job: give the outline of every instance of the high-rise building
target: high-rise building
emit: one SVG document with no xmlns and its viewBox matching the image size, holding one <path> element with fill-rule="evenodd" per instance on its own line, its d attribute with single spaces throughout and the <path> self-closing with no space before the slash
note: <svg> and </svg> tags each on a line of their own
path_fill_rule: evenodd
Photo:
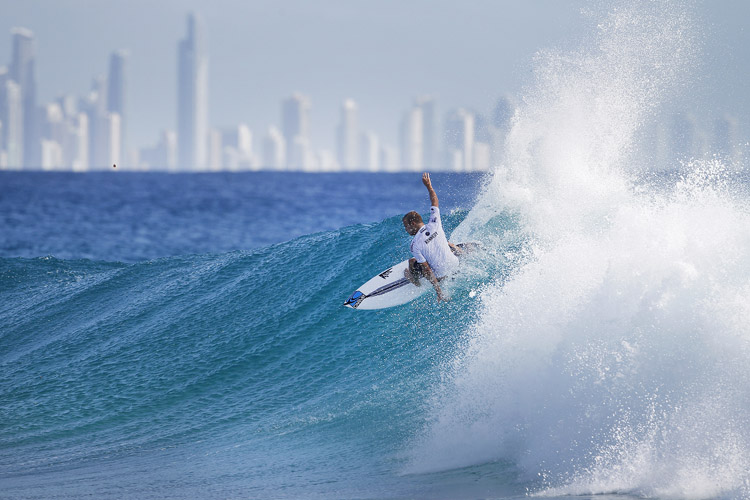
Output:
<svg viewBox="0 0 750 500">
<path fill-rule="evenodd" d="M 242 123 L 234 127 L 223 130 L 222 134 L 223 154 L 223 167 L 232 170 L 241 170 L 251 168 L 255 168 L 257 163 L 253 154 L 253 141 L 252 132 L 246 124 Z"/>
<path fill-rule="evenodd" d="M 354 100 L 347 99 L 342 103 L 340 123 L 337 132 L 338 166 L 344 170 L 354 170 L 359 167 L 358 148 L 358 141 L 357 106 Z"/>
<path fill-rule="evenodd" d="M 503 96 L 498 99 L 492 113 L 492 124 L 495 128 L 507 130 L 509 128 L 511 120 L 515 112 L 515 106 L 509 97 Z"/>
<path fill-rule="evenodd" d="M 7 91 L 6 87 L 9 80 L 7 67 L 0 66 L 0 124 L 2 125 L 2 129 L 0 129 L 0 155 L 3 155 L 0 159 L 0 166 L 4 169 L 8 168 L 7 143 L 8 113 Z"/>
<path fill-rule="evenodd" d="M 223 162 L 223 152 L 224 148 L 223 141 L 223 137 L 221 131 L 212 127 L 208 133 L 208 171 L 219 171 L 224 167 Z"/>
<path fill-rule="evenodd" d="M 380 170 L 380 142 L 378 136 L 372 132 L 364 132 L 361 137 L 361 145 L 360 149 L 361 155 L 360 166 L 362 170 L 373 172 Z"/>
<path fill-rule="evenodd" d="M 195 14 L 189 14 L 187 21 L 187 34 L 185 39 L 181 40 L 178 47 L 178 115 L 177 120 L 178 142 L 178 163 L 181 169 L 194 170 L 202 170 L 206 168 L 207 162 L 208 134 L 208 59 L 206 51 L 202 24 Z"/>
<path fill-rule="evenodd" d="M 70 164 L 74 171 L 85 171 L 89 169 L 89 140 L 90 136 L 89 129 L 89 115 L 80 111 L 72 121 L 71 132 L 71 141 L 69 146 Z"/>
<path fill-rule="evenodd" d="M 295 93 L 289 98 L 283 101 L 282 106 L 282 131 L 286 144 L 286 152 L 287 166 L 292 169 L 304 169 L 303 163 L 310 154 L 310 115 L 311 103 L 309 98 L 299 93 Z"/>
<path fill-rule="evenodd" d="M 177 157 L 178 143 L 176 131 L 170 130 L 166 130 L 162 132 L 159 143 L 153 147 L 141 149 L 139 157 L 140 163 L 139 167 L 144 170 L 157 170 L 173 172 L 177 170 Z"/>
<path fill-rule="evenodd" d="M 491 155 L 491 147 L 493 126 L 488 121 L 483 114 L 477 113 L 473 113 L 474 119 L 474 140 L 472 150 L 472 164 L 465 167 L 468 170 L 488 171 L 492 160 Z"/>
<path fill-rule="evenodd" d="M 317 162 L 309 139 L 299 135 L 295 137 L 292 146 L 291 153 L 291 157 L 288 162 L 288 168 L 292 170 L 301 171 L 313 171 L 316 167 Z"/>
<path fill-rule="evenodd" d="M 7 67 L 3 66 L 0 66 L 0 121 L 3 127 L 0 131 L 0 153 L 6 153 L 7 125 L 8 118 L 7 114 L 8 108 L 7 104 L 6 85 L 9 79 Z M 7 153 L 4 157 L 4 167 L 7 167 Z"/>
<path fill-rule="evenodd" d="M 126 110 L 127 66 L 128 55 L 127 51 L 119 50 L 111 54 L 109 64 L 107 99 L 107 111 L 110 113 L 118 113 L 120 121 L 120 136 L 119 141 L 121 152 L 121 156 L 117 162 L 118 166 L 123 160 L 127 150 L 126 139 L 127 114 Z"/>
<path fill-rule="evenodd" d="M 78 107 L 75 96 L 71 94 L 67 94 L 59 97 L 56 101 L 62 110 L 66 119 L 71 119 L 75 117 L 78 113 Z"/>
<path fill-rule="evenodd" d="M 40 124 L 41 134 L 42 138 L 55 141 L 64 145 L 66 132 L 64 113 L 61 106 L 57 103 L 49 103 L 42 108 L 42 113 L 43 119 Z"/>
<path fill-rule="evenodd" d="M 458 109 L 448 114 L 445 124 L 445 141 L 447 158 L 446 162 L 452 171 L 470 171 L 474 169 L 474 159 L 473 155 L 475 138 L 474 133 L 474 115 L 465 109 Z"/>
<path fill-rule="evenodd" d="M 498 99 L 492 113 L 492 119 L 489 127 L 490 137 L 489 141 L 491 158 L 490 165 L 498 165 L 502 163 L 505 152 L 505 142 L 511 127 L 511 121 L 515 112 L 516 108 L 512 100 L 508 96 L 503 96 Z"/>
<path fill-rule="evenodd" d="M 100 138 L 102 142 L 101 146 L 104 156 L 101 160 L 100 164 L 103 168 L 107 168 L 117 164 L 122 157 L 122 150 L 120 141 L 121 135 L 121 123 L 119 113 L 107 113 L 103 121 L 100 122 L 103 129 Z"/>
<path fill-rule="evenodd" d="M 491 149 L 489 143 L 478 141 L 474 143 L 473 154 L 473 170 L 482 171 L 489 171 L 491 164 Z"/>
<path fill-rule="evenodd" d="M 316 160 L 314 164 L 316 171 L 321 172 L 332 172 L 340 170 L 340 166 L 336 160 L 332 152 L 328 150 L 322 150 L 318 152 Z"/>
<path fill-rule="evenodd" d="M 89 166 L 93 169 L 108 169 L 119 160 L 119 114 L 115 125 L 110 115 L 115 114 L 107 111 L 107 95 L 108 87 L 107 80 L 102 74 L 93 79 L 91 92 L 80 102 L 80 109 L 88 115 L 88 146 L 89 150 L 88 154 Z M 112 138 L 112 127 L 118 127 L 117 145 L 111 144 Z M 118 157 L 113 160 L 112 151 L 117 151 Z"/>
<path fill-rule="evenodd" d="M 0 118 L 3 122 L 3 141 L 6 154 L 5 161 L 7 167 L 13 169 L 18 169 L 23 168 L 23 106 L 22 95 L 20 86 L 14 81 L 0 74 Z"/>
<path fill-rule="evenodd" d="M 273 126 L 268 129 L 267 136 L 263 138 L 263 150 L 262 167 L 267 169 L 280 170 L 285 168 L 286 164 L 286 147 L 285 140 L 280 130 Z"/>
<path fill-rule="evenodd" d="M 400 130 L 401 156 L 401 168 L 406 170 L 415 171 L 421 171 L 423 168 L 423 110 L 420 106 L 415 106 L 406 112 L 402 120 Z"/>
<path fill-rule="evenodd" d="M 63 168 L 63 153 L 61 144 L 56 141 L 47 139 L 41 139 L 41 168 L 44 170 L 58 170 Z"/>
<path fill-rule="evenodd" d="M 249 127 L 245 123 L 241 123 L 234 128 L 233 128 L 230 135 L 232 140 L 231 142 L 232 146 L 236 148 L 242 161 L 249 161 L 253 155 L 253 134 Z"/>
<path fill-rule="evenodd" d="M 420 108 L 422 112 L 422 160 L 423 168 L 428 169 L 434 169 L 438 166 L 437 149 L 438 145 L 437 140 L 437 110 L 435 98 L 428 96 L 423 96 L 416 99 L 416 106 Z"/>
<path fill-rule="evenodd" d="M 22 149 L 20 153 L 22 163 L 25 168 L 36 168 L 40 166 L 41 150 L 37 128 L 36 86 L 35 71 L 35 46 L 33 33 L 29 30 L 24 28 L 12 28 L 13 54 L 9 77 L 19 85 L 22 102 L 22 129 L 21 133 Z"/>
</svg>

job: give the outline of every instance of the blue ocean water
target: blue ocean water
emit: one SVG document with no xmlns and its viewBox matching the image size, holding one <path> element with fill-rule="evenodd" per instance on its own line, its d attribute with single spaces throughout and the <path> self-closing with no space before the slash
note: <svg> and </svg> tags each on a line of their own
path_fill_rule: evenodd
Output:
<svg viewBox="0 0 750 500">
<path fill-rule="evenodd" d="M 338 229 L 350 225 L 381 221 L 387 217 L 425 205 L 419 176 L 399 174 L 383 175 L 359 174 L 283 174 L 264 172 L 237 174 L 200 174 L 184 176 L 156 173 L 145 176 L 135 173 L 111 172 L 83 174 L 29 172 L 22 174 L 4 173 L 0 187 L 0 223 L 4 233 L 0 243 L 0 255 L 31 257 L 51 255 L 64 259 L 77 258 L 128 262 L 187 254 L 216 253 L 252 249 L 290 240 L 302 235 Z M 479 175 L 448 176 L 441 198 L 448 209 L 469 208 L 479 182 Z"/>
<path fill-rule="evenodd" d="M 315 175 L 258 173 L 241 175 L 79 174 L 4 173 L 0 175 L 1 252 L 0 263 L 0 401 L 0 496 L 8 498 L 108 498 L 387 497 L 438 494 L 429 477 L 402 478 L 403 447 L 423 421 L 424 403 L 462 332 L 450 325 L 466 322 L 473 314 L 467 297 L 459 294 L 449 307 L 434 309 L 434 296 L 411 306 L 364 315 L 341 307 L 348 294 L 378 271 L 408 256 L 408 237 L 399 221 L 402 214 L 414 207 L 426 211 L 429 201 L 418 174 L 368 174 Z M 457 226 L 478 194 L 482 176 L 434 174 L 448 229 Z"/>
</svg>

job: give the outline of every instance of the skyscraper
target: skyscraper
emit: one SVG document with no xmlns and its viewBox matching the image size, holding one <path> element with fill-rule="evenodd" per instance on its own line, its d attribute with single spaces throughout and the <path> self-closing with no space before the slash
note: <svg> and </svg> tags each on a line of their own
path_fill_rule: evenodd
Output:
<svg viewBox="0 0 750 500">
<path fill-rule="evenodd" d="M 373 172 L 380 170 L 380 142 L 378 136 L 372 132 L 364 132 L 361 137 L 361 142 L 360 153 L 361 157 L 360 164 L 361 169 L 366 171 Z"/>
<path fill-rule="evenodd" d="M 447 160 L 446 162 L 451 170 L 456 171 L 470 171 L 474 169 L 474 163 L 473 158 L 475 137 L 474 126 L 474 115 L 465 109 L 459 109 L 448 114 L 445 124 L 445 137 Z"/>
<path fill-rule="evenodd" d="M 400 129 L 401 161 L 400 167 L 405 170 L 418 171 L 423 170 L 423 112 L 422 108 L 418 106 L 414 106 L 403 117 Z"/>
<path fill-rule="evenodd" d="M 147 170 L 157 170 L 174 172 L 177 168 L 177 135 L 175 131 L 171 130 L 164 130 L 161 135 L 159 143 L 155 146 L 148 148 L 144 148 L 140 150 L 140 163 L 139 168 Z"/>
<path fill-rule="evenodd" d="M 123 50 L 112 53 L 110 57 L 108 79 L 107 104 L 107 111 L 111 113 L 118 113 L 120 122 L 120 135 L 119 139 L 120 153 L 120 157 L 117 162 L 119 165 L 126 156 L 127 149 L 126 144 L 126 126 L 127 122 L 126 103 L 126 77 L 128 53 Z"/>
<path fill-rule="evenodd" d="M 85 112 L 80 112 L 74 117 L 71 132 L 72 138 L 70 154 L 71 164 L 74 171 L 85 171 L 89 169 L 89 140 L 90 136 L 89 129 L 89 117 Z"/>
<path fill-rule="evenodd" d="M 10 79 L 16 82 L 20 88 L 22 103 L 22 129 L 21 133 L 22 149 L 20 153 L 22 163 L 25 168 L 31 168 L 38 167 L 41 159 L 41 148 L 37 131 L 36 87 L 35 72 L 35 48 L 33 32 L 24 28 L 12 28 L 13 54 L 10 70 Z"/>
<path fill-rule="evenodd" d="M 309 155 L 310 145 L 310 114 L 311 104 L 309 98 L 299 93 L 295 93 L 289 98 L 283 101 L 282 106 L 282 131 L 286 144 L 286 158 L 288 167 L 294 169 L 302 169 L 306 167 L 305 163 Z"/>
<path fill-rule="evenodd" d="M 354 170 L 359 167 L 358 148 L 357 106 L 354 100 L 350 99 L 346 99 L 343 103 L 341 109 L 341 120 L 337 131 L 338 163 L 340 168 L 344 170 Z"/>
<path fill-rule="evenodd" d="M 178 48 L 178 115 L 177 119 L 178 139 L 178 163 L 181 169 L 196 170 L 206 169 L 207 161 L 208 131 L 208 60 L 205 47 L 202 24 L 195 14 L 189 14 L 187 21 L 187 33 L 186 38 L 180 41 Z"/>
<path fill-rule="evenodd" d="M 0 155 L 3 155 L 0 159 L 0 167 L 4 168 L 8 168 L 7 145 L 8 109 L 7 94 L 7 83 L 9 79 L 8 75 L 8 71 L 6 67 L 2 66 L 0 69 L 0 126 L 3 126 L 0 130 Z"/>
<path fill-rule="evenodd" d="M 41 114 L 42 118 L 39 123 L 42 152 L 41 167 L 46 170 L 62 168 L 66 166 L 64 161 L 63 152 L 68 140 L 68 128 L 62 108 L 58 103 L 49 103 L 43 107 Z"/>
<path fill-rule="evenodd" d="M 208 132 L 208 163 L 207 167 L 209 171 L 218 171 L 225 167 L 223 163 L 223 150 L 224 152 L 223 136 L 220 130 L 211 127 Z"/>
<path fill-rule="evenodd" d="M 112 112 L 107 114 L 103 123 L 103 132 L 102 137 L 104 144 L 104 159 L 103 166 L 108 167 L 118 163 L 122 157 L 122 150 L 120 141 L 121 135 L 121 123 L 119 114 Z"/>
<path fill-rule="evenodd" d="M 436 138 L 437 132 L 437 116 L 436 101 L 433 97 L 427 96 L 417 97 L 416 106 L 420 108 L 422 112 L 422 161 L 424 169 L 433 169 L 437 167 L 437 142 Z"/>
<path fill-rule="evenodd" d="M 492 113 L 492 117 L 489 129 L 489 139 L 491 159 L 490 164 L 496 166 L 503 162 L 503 157 L 505 153 L 505 142 L 510 130 L 512 118 L 515 113 L 515 105 L 511 99 L 506 96 L 502 96 L 497 101 Z"/>
<path fill-rule="evenodd" d="M 5 90 L 7 106 L 7 123 L 5 127 L 6 146 L 8 167 L 19 169 L 23 167 L 23 105 L 21 88 L 15 81 L 8 80 L 5 86 Z"/>
<path fill-rule="evenodd" d="M 502 96 L 497 101 L 492 113 L 492 125 L 496 128 L 506 130 L 510 125 L 511 120 L 515 112 L 515 107 L 509 96 Z"/>
<path fill-rule="evenodd" d="M 246 124 L 240 123 L 239 125 L 222 131 L 223 156 L 223 168 L 231 170 L 241 170 L 257 167 L 253 147 L 253 137 L 252 132 Z"/>
<path fill-rule="evenodd" d="M 286 165 L 286 144 L 281 132 L 277 128 L 272 126 L 268 130 L 267 136 L 263 139 L 263 152 L 262 167 L 277 170 L 283 169 Z"/>
<path fill-rule="evenodd" d="M 109 118 L 107 108 L 107 93 L 108 87 L 106 78 L 101 75 L 93 78 L 91 90 L 86 98 L 81 101 L 80 107 L 88 116 L 88 130 L 89 136 L 88 145 L 89 151 L 88 156 L 89 166 L 94 169 L 106 169 L 112 165 L 110 152 L 112 148 L 109 142 L 112 137 L 111 130 L 112 123 Z"/>
<path fill-rule="evenodd" d="M 8 168 L 19 169 L 23 167 L 23 107 L 21 90 L 19 85 L 15 81 L 11 80 L 5 68 L 0 68 L 0 120 L 3 124 L 2 134 L 5 153 L 5 164 Z"/>
</svg>

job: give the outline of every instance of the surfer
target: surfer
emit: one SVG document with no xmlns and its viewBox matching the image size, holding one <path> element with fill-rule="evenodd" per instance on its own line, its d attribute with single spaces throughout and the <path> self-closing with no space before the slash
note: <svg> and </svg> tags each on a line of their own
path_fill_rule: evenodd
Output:
<svg viewBox="0 0 750 500">
<path fill-rule="evenodd" d="M 437 294 L 438 301 L 447 301 L 448 299 L 443 293 L 439 283 L 443 279 L 454 269 L 458 266 L 458 255 L 461 251 L 457 246 L 450 243 L 444 233 L 440 217 L 438 197 L 431 183 L 430 174 L 425 172 L 422 177 L 422 181 L 428 191 L 431 205 L 429 221 L 426 225 L 418 212 L 412 211 L 406 214 L 402 219 L 404 227 L 408 234 L 414 237 L 410 245 L 410 250 L 413 256 L 409 261 L 409 267 L 404 272 L 405 277 L 415 285 L 420 286 L 419 278 L 423 276 L 431 282 Z"/>
</svg>

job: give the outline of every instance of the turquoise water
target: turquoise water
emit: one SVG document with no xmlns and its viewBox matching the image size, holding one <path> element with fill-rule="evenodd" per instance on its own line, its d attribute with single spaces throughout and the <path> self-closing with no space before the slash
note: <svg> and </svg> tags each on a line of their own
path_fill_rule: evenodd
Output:
<svg viewBox="0 0 750 500">
<path fill-rule="evenodd" d="M 423 476 L 403 476 L 405 445 L 424 423 L 425 403 L 462 338 L 460 326 L 477 314 L 465 291 L 487 275 L 467 277 L 455 284 L 454 300 L 446 307 L 436 308 L 434 296 L 424 297 L 408 307 L 363 314 L 340 306 L 350 292 L 377 270 L 404 256 L 407 238 L 397 215 L 377 223 L 353 225 L 249 251 L 169 257 L 132 263 L 51 258 L 1 258 L 2 394 L 0 448 L 3 494 L 9 497 L 76 497 L 93 494 L 99 497 L 175 498 L 240 496 L 351 497 L 434 495 L 441 491 Z M 454 227 L 466 214 L 459 211 L 446 216 L 446 228 Z"/>
</svg>

